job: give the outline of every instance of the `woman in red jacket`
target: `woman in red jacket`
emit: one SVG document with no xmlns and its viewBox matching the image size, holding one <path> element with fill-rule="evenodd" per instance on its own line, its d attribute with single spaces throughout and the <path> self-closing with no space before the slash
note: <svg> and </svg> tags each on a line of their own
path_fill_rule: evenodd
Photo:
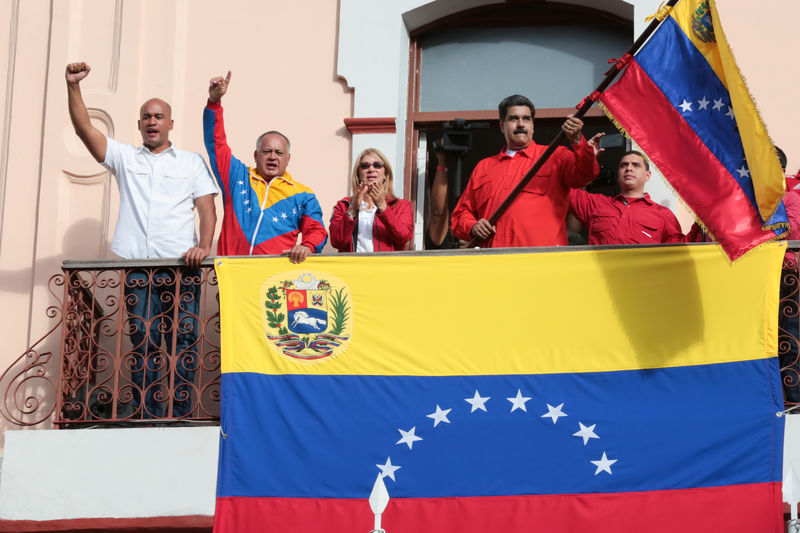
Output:
<svg viewBox="0 0 800 533">
<path fill-rule="evenodd" d="M 413 213 L 410 201 L 397 198 L 393 195 L 393 177 L 391 168 L 385 156 L 378 149 L 368 148 L 361 153 L 353 169 L 351 180 L 353 197 L 346 197 L 339 201 L 334 208 L 329 228 L 331 244 L 341 252 L 370 252 L 403 250 L 413 236 Z"/>
</svg>

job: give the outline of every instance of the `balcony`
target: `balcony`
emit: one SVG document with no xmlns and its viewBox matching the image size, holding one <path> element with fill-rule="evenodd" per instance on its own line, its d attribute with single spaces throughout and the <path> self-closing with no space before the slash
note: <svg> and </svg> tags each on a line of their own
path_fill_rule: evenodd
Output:
<svg viewBox="0 0 800 533">
<path fill-rule="evenodd" d="M 111 426 L 215 424 L 219 421 L 220 377 L 219 307 L 216 277 L 211 260 L 206 260 L 199 269 L 190 269 L 174 261 L 143 260 L 115 262 L 64 261 L 61 273 L 50 278 L 49 287 L 55 303 L 45 311 L 55 322 L 50 330 L 9 368 L 2 377 L 4 399 L 2 415 L 16 426 L 34 426 L 50 419 L 57 428 L 79 428 L 91 426 Z M 782 272 L 778 347 L 787 409 L 800 404 L 800 379 L 799 368 L 800 324 L 798 301 L 800 293 L 800 274 L 795 266 Z M 40 352 L 41 346 L 52 346 L 57 337 L 59 358 L 51 358 L 52 352 Z M 791 250 L 800 251 L 800 242 L 794 241 Z"/>
</svg>

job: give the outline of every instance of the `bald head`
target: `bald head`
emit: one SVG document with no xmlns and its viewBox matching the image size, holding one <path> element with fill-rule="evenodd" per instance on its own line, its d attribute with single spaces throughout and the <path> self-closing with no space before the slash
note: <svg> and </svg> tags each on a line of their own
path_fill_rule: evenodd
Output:
<svg viewBox="0 0 800 533">
<path fill-rule="evenodd" d="M 169 134 L 173 127 L 173 123 L 170 104 L 161 99 L 153 98 L 146 101 L 140 108 L 140 116 L 138 122 L 138 128 L 142 136 L 143 144 L 153 153 L 159 153 L 170 147 Z"/>
<path fill-rule="evenodd" d="M 172 110 L 170 104 L 163 100 L 159 98 L 151 98 L 143 103 L 140 109 L 140 118 L 146 107 L 150 104 L 158 103 L 164 109 L 166 109 L 168 115 L 171 120 L 171 116 Z"/>
</svg>

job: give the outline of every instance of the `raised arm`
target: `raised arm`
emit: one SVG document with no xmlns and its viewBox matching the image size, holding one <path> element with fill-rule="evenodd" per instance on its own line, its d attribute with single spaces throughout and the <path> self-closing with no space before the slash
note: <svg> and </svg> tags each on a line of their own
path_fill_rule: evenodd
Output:
<svg viewBox="0 0 800 533">
<path fill-rule="evenodd" d="M 90 66 L 84 62 L 67 64 L 65 74 L 68 97 L 68 108 L 71 120 L 76 133 L 82 141 L 96 161 L 100 163 L 104 162 L 106 157 L 107 141 L 106 136 L 99 130 L 93 126 L 81 94 L 80 83 L 90 72 Z"/>
<path fill-rule="evenodd" d="M 214 176 L 217 180 L 220 188 L 225 196 L 230 196 L 229 177 L 232 160 L 231 150 L 227 142 L 224 125 L 223 112 L 221 101 L 222 96 L 226 93 L 231 77 L 231 73 L 229 70 L 225 78 L 219 77 L 211 78 L 209 86 L 209 95 L 208 102 L 203 114 L 204 142 L 209 158 L 209 162 Z"/>
<path fill-rule="evenodd" d="M 562 157 L 560 162 L 562 169 L 561 177 L 565 185 L 571 188 L 580 188 L 592 182 L 597 177 L 599 170 L 596 155 L 603 150 L 599 148 L 599 136 L 595 135 L 589 143 L 582 135 L 583 121 L 570 115 L 561 127 L 570 142 L 573 152 L 570 157 Z"/>
</svg>

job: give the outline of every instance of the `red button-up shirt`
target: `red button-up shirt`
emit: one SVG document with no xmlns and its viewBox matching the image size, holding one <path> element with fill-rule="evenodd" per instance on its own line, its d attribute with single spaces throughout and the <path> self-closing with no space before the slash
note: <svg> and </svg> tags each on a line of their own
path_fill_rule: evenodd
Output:
<svg viewBox="0 0 800 533">
<path fill-rule="evenodd" d="M 597 194 L 592 194 L 582 190 L 572 190 L 569 197 L 570 211 L 588 230 L 589 236 L 588 241 L 589 245 L 670 243 L 683 242 L 684 237 L 677 219 L 671 210 L 652 201 L 646 192 L 642 198 L 631 198 L 620 195 L 613 197 Z"/>
<path fill-rule="evenodd" d="M 573 148 L 574 152 L 560 146 L 496 223 L 497 233 L 486 243 L 487 247 L 519 247 L 563 245 L 567 244 L 565 222 L 568 206 L 568 195 L 571 188 L 579 188 L 594 180 L 600 170 L 592 148 L 584 138 Z M 452 228 L 455 236 L 464 240 L 471 240 L 471 228 L 481 218 L 488 219 L 504 200 L 547 147 L 532 143 L 526 149 L 518 151 L 512 158 L 505 152 L 505 148 L 498 154 L 482 160 L 476 165 L 469 182 L 452 215 Z"/>
</svg>

